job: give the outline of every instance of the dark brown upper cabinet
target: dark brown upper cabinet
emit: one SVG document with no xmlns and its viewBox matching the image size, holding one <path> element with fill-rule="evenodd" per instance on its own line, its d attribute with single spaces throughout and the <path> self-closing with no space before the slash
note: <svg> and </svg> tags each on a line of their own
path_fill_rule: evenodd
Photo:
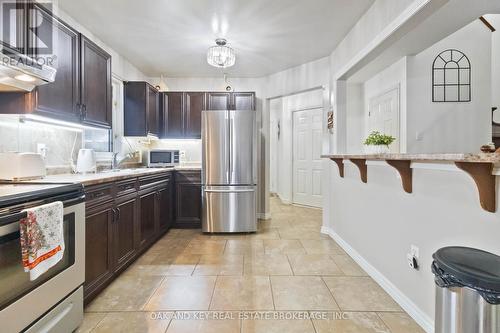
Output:
<svg viewBox="0 0 500 333">
<path fill-rule="evenodd" d="M 16 54 L 18 53 L 25 54 L 26 52 L 27 22 L 26 24 L 27 14 L 27 5 L 24 1 L 0 0 L 0 5 L 2 9 L 0 22 L 7 22 L 1 26 L 0 45 L 3 49 L 2 52 L 6 54 Z"/>
<path fill-rule="evenodd" d="M 82 118 L 83 122 L 92 125 L 107 127 L 111 127 L 112 123 L 112 97 L 111 86 L 112 88 L 111 56 L 97 45 L 81 34 L 81 96 Z"/>
<path fill-rule="evenodd" d="M 231 93 L 231 109 L 236 110 L 255 110 L 255 93 L 251 92 L 233 92 L 235 93 Z"/>
<path fill-rule="evenodd" d="M 161 101 L 162 99 L 160 116 L 161 120 L 160 122 L 162 127 L 161 136 L 163 138 L 184 138 L 184 119 L 183 121 L 184 113 L 184 92 L 167 92 L 162 94 Z"/>
<path fill-rule="evenodd" d="M 197 139 L 201 138 L 201 114 L 205 107 L 205 98 L 206 94 L 203 92 L 167 92 L 163 94 L 162 100 L 161 123 L 163 128 L 161 138 L 188 138 Z"/>
<path fill-rule="evenodd" d="M 229 109 L 234 110 L 255 110 L 255 92 L 206 92 L 206 102 L 207 110 L 225 110 Z"/>
<path fill-rule="evenodd" d="M 149 134 L 159 136 L 159 92 L 154 87 L 147 85 L 148 95 L 148 103 L 147 101 L 148 109 L 148 128 Z"/>
<path fill-rule="evenodd" d="M 126 136 L 145 137 L 149 135 L 159 136 L 159 133 L 159 94 L 157 90 L 147 82 L 139 81 L 130 81 L 124 83 L 124 135 Z"/>
<path fill-rule="evenodd" d="M 52 64 L 57 70 L 55 81 L 48 84 L 36 87 L 32 94 L 33 109 L 25 108 L 27 112 L 33 112 L 47 116 L 74 122 L 79 122 L 81 119 L 80 96 L 80 78 L 79 33 L 70 26 L 52 15 L 46 8 L 39 4 L 35 3 L 29 3 L 28 26 L 33 27 L 33 31 L 28 39 L 28 55 L 35 57 L 48 57 L 52 55 L 53 59 Z M 46 48 L 39 43 L 47 40 L 52 42 L 52 50 Z"/>
<path fill-rule="evenodd" d="M 185 104 L 184 115 L 185 127 L 184 136 L 187 138 L 192 138 L 197 139 L 201 138 L 201 116 L 202 112 L 205 108 L 205 93 L 201 92 L 185 92 Z"/>
<path fill-rule="evenodd" d="M 207 110 L 226 110 L 230 109 L 231 103 L 231 94 L 227 92 L 209 92 L 207 93 L 206 94 L 206 102 Z"/>
<path fill-rule="evenodd" d="M 31 113 L 76 123 L 85 123 L 96 127 L 111 128 L 112 124 L 111 69 L 111 56 L 65 22 L 53 15 L 45 5 L 29 1 L 24 3 L 20 0 L 18 6 L 24 9 L 24 19 L 21 13 L 15 23 L 16 31 L 22 32 L 23 37 L 16 37 L 19 32 L 10 32 L 11 38 L 16 38 L 20 40 L 16 51 L 34 58 L 44 60 L 44 63 L 57 69 L 56 77 L 54 82 L 36 87 L 31 93 L 17 92 L 0 94 L 0 113 L 15 114 Z"/>
</svg>

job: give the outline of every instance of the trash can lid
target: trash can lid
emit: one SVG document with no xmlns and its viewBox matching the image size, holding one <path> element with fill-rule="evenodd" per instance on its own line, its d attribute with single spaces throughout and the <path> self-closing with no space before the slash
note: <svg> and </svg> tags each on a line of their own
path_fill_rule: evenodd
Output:
<svg viewBox="0 0 500 333">
<path fill-rule="evenodd" d="M 433 256 L 436 263 L 444 272 L 451 275 L 469 287 L 492 291 L 496 292 L 500 292 L 500 257 L 491 253 L 473 248 L 463 247 L 446 247 L 438 250 Z"/>
</svg>

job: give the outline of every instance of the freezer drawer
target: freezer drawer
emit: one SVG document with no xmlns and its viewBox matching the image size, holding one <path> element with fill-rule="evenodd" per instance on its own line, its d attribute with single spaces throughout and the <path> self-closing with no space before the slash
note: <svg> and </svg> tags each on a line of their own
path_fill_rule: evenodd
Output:
<svg viewBox="0 0 500 333">
<path fill-rule="evenodd" d="M 253 232 L 257 231 L 256 203 L 256 186 L 203 186 L 203 197 L 202 231 L 211 233 L 240 232 Z"/>
</svg>

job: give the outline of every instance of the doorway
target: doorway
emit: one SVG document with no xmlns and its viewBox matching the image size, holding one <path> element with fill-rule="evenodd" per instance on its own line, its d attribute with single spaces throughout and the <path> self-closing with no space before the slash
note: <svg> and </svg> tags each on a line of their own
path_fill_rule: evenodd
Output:
<svg viewBox="0 0 500 333">
<path fill-rule="evenodd" d="M 314 108 L 316 109 L 302 110 L 293 112 L 293 203 L 307 206 L 322 207 L 322 186 L 321 182 L 323 170 L 321 157 L 322 137 L 322 108 Z"/>
<path fill-rule="evenodd" d="M 397 139 L 390 145 L 391 153 L 400 153 L 400 126 L 399 115 L 400 111 L 399 100 L 399 86 L 388 91 L 370 99 L 368 111 L 368 131 L 367 135 L 374 131 L 377 131 L 383 134 L 390 135 Z"/>
</svg>

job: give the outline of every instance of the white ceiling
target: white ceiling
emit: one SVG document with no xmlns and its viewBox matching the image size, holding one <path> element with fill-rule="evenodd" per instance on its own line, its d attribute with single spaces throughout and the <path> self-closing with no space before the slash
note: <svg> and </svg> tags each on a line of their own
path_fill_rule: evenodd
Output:
<svg viewBox="0 0 500 333">
<path fill-rule="evenodd" d="M 216 37 L 225 37 L 236 52 L 236 65 L 224 71 L 232 76 L 249 77 L 258 77 L 267 75 L 329 55 L 363 13 L 375 0 L 156 0 L 58 0 L 61 8 L 149 76 L 212 76 L 221 74 L 222 70 L 213 68 L 206 63 L 206 49 L 213 44 Z"/>
</svg>

